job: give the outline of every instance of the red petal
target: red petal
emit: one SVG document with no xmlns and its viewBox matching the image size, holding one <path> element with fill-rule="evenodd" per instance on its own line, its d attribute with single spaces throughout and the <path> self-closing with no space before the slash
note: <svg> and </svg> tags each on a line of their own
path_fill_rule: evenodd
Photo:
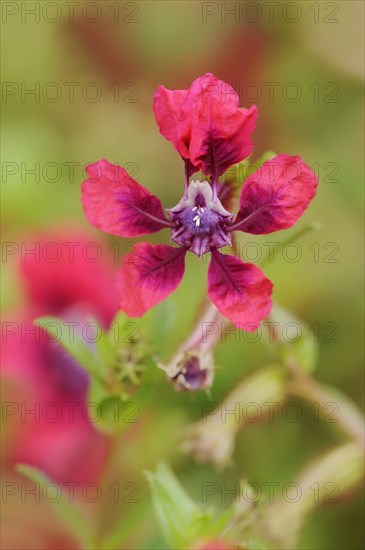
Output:
<svg viewBox="0 0 365 550">
<path fill-rule="evenodd" d="M 139 317 L 156 304 L 162 301 L 174 291 L 180 283 L 184 273 L 184 260 L 186 249 L 176 248 L 164 245 L 151 245 L 147 243 L 140 243 L 134 247 L 134 251 L 125 258 L 121 269 L 116 278 L 117 289 L 120 296 L 120 302 L 119 306 L 129 317 Z"/>
<path fill-rule="evenodd" d="M 271 296 L 272 290 L 272 284 L 257 266 L 242 262 L 239 258 L 229 255 L 223 255 L 216 251 L 214 251 L 208 272 L 208 293 L 210 298 L 224 316 L 244 330 L 253 331 L 259 326 L 259 322 L 269 314 L 272 306 Z"/>
<path fill-rule="evenodd" d="M 82 201 L 85 214 L 90 223 L 105 232 L 124 237 L 133 237 L 155 232 L 166 226 L 172 225 L 165 218 L 160 200 L 128 175 L 125 169 L 119 166 L 111 164 L 106 160 L 101 160 L 96 163 L 89 165 L 86 170 L 89 177 L 82 183 Z"/>
<path fill-rule="evenodd" d="M 317 178 L 313 171 L 297 156 L 278 155 L 265 163 L 254 173 L 248 177 L 242 189 L 240 199 L 240 208 L 235 221 L 231 229 L 238 229 L 248 233 L 257 234 L 265 234 L 291 227 L 303 213 L 316 193 L 316 189 L 318 182 Z"/>
<path fill-rule="evenodd" d="M 239 98 L 231 86 L 210 74 L 207 74 L 193 83 L 190 89 L 189 96 L 183 107 L 184 112 L 192 117 L 192 124 L 191 139 L 189 149 L 191 163 L 203 171 L 206 175 L 218 176 L 225 172 L 230 166 L 239 162 L 245 158 L 252 152 L 253 146 L 251 135 L 255 128 L 257 116 L 257 109 L 254 105 L 250 109 L 238 108 Z"/>
<path fill-rule="evenodd" d="M 208 73 L 193 82 L 189 90 L 168 90 L 162 86 L 158 88 L 154 98 L 154 113 L 161 132 L 166 138 L 171 141 L 183 158 L 188 160 L 188 170 L 190 174 L 201 169 L 206 175 L 218 176 L 225 172 L 230 166 L 241 161 L 251 153 L 253 145 L 251 139 L 251 134 L 254 130 L 258 111 L 254 105 L 249 109 L 238 108 L 239 99 L 232 87 Z"/>
<path fill-rule="evenodd" d="M 189 154 L 184 138 L 189 139 L 189 131 L 187 121 L 183 119 L 181 107 L 186 98 L 189 90 L 168 90 L 163 86 L 159 86 L 154 96 L 153 103 L 153 108 L 158 126 L 162 135 L 167 139 L 172 142 L 180 154 L 185 158 L 189 158 Z"/>
</svg>

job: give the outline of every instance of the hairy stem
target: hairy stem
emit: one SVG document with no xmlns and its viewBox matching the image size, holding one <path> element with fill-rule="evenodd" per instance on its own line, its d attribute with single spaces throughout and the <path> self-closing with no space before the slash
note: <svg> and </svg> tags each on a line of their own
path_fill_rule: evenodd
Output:
<svg viewBox="0 0 365 550">
<path fill-rule="evenodd" d="M 181 345 L 177 353 L 178 354 L 184 351 L 187 351 L 198 347 L 202 350 L 206 351 L 214 346 L 220 337 L 222 324 L 221 323 L 224 318 L 215 305 L 210 302 L 208 302 L 205 306 L 192 331 L 186 339 Z M 214 334 L 212 333 L 209 337 L 204 339 L 204 327 L 207 324 L 218 325 L 218 329 Z"/>
</svg>

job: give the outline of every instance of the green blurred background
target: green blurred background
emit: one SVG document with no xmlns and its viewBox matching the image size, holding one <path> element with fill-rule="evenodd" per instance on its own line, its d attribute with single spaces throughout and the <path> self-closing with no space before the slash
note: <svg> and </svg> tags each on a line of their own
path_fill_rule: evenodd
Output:
<svg viewBox="0 0 365 550">
<path fill-rule="evenodd" d="M 177 204 L 183 190 L 183 164 L 171 144 L 160 137 L 152 110 L 152 98 L 157 85 L 186 89 L 195 78 L 210 71 L 239 90 L 242 107 L 257 103 L 259 114 L 253 159 L 268 151 L 299 155 L 320 174 L 318 195 L 298 225 L 313 221 L 322 223 L 321 231 L 308 233 L 300 242 L 302 257 L 298 262 L 285 261 L 280 254 L 264 271 L 275 283 L 274 300 L 309 324 L 320 323 L 320 355 L 317 378 L 342 390 L 361 408 L 363 396 L 363 319 L 362 315 L 363 193 L 363 3 L 358 1 L 320 2 L 248 2 L 150 1 L 130 2 L 75 2 L 72 18 L 67 2 L 40 2 L 38 16 L 26 12 L 35 2 L 3 2 L 3 67 L 2 222 L 7 241 L 27 241 L 35 231 L 74 225 L 89 229 L 80 204 L 80 185 L 85 164 L 104 158 L 125 166 L 133 177 L 161 198 L 165 208 Z M 178 394 L 163 380 L 148 411 L 147 427 L 123 443 L 110 479 L 116 479 L 118 469 L 141 485 L 141 502 L 133 510 L 137 523 L 126 548 L 164 548 L 155 524 L 141 470 L 153 467 L 159 458 L 169 460 L 188 491 L 201 502 L 201 483 L 206 480 L 233 482 L 243 477 L 256 481 L 289 481 L 307 461 L 343 439 L 339 433 L 322 423 L 314 424 L 309 408 L 304 408 L 301 423 L 292 424 L 279 420 L 273 424 L 263 424 L 239 434 L 234 466 L 220 473 L 181 454 L 176 441 L 180 428 L 201 416 L 201 404 L 207 396 Z M 149 315 L 158 347 L 166 360 L 188 331 L 205 288 L 206 263 L 190 255 L 184 280 L 178 291 Z M 300 540 L 300 549 L 361 549 L 361 495 L 357 492 L 336 506 L 319 507 L 307 523 Z M 218 349 L 219 370 L 211 393 L 216 402 L 246 373 L 268 362 L 268 353 L 263 343 L 252 344 L 229 337 Z M 22 296 L 13 262 L 3 264 L 3 305 L 7 311 L 21 304 Z M 325 343 L 325 323 L 338 324 L 338 343 Z M 285 236 L 276 234 L 258 239 L 242 234 L 239 242 L 276 242 Z M 104 512 L 105 526 L 120 513 L 112 506 Z M 168 242 L 167 231 L 150 238 L 150 242 Z M 163 341 L 164 327 L 169 335 L 168 343 Z M 37 168 L 39 177 L 25 171 Z M 91 237 L 99 233 L 89 227 Z M 37 94 L 25 94 L 32 88 Z"/>
</svg>

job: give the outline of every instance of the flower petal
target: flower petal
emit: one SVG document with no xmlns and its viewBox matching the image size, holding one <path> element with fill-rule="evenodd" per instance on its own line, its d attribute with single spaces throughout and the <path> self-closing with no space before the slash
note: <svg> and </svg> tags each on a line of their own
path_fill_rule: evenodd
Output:
<svg viewBox="0 0 365 550">
<path fill-rule="evenodd" d="M 168 140 L 172 142 L 177 150 L 184 158 L 188 158 L 189 154 L 188 149 L 184 140 L 184 137 L 188 138 L 189 136 L 187 120 L 184 120 L 182 114 L 182 105 L 188 95 L 188 90 L 170 90 L 161 85 L 156 90 L 153 101 L 153 108 L 156 120 L 162 135 Z M 183 135 L 185 131 L 186 136 Z"/>
<path fill-rule="evenodd" d="M 176 248 L 164 245 L 152 245 L 143 242 L 135 246 L 133 252 L 124 258 L 123 266 L 116 277 L 116 284 L 120 299 L 119 307 L 130 317 L 139 317 L 156 304 L 162 301 L 174 291 L 180 283 L 184 273 L 184 260 L 186 249 L 182 248 Z"/>
<path fill-rule="evenodd" d="M 124 237 L 133 237 L 155 232 L 166 226 L 171 226 L 171 223 L 166 220 L 160 200 L 128 175 L 124 168 L 110 163 L 106 160 L 101 160 L 93 164 L 88 165 L 86 169 L 89 178 L 82 183 L 82 201 L 85 214 L 90 223 L 105 232 Z"/>
<path fill-rule="evenodd" d="M 192 121 L 191 139 L 189 147 L 190 159 L 192 164 L 202 170 L 204 174 L 218 177 L 231 166 L 243 160 L 252 152 L 253 146 L 251 135 L 255 128 L 258 113 L 256 106 L 246 109 L 238 107 L 239 97 L 231 86 L 208 73 L 208 74 L 194 81 L 190 89 L 189 96 L 183 106 L 183 113 L 187 116 L 191 115 Z"/>
<path fill-rule="evenodd" d="M 260 321 L 269 314 L 272 306 L 271 295 L 273 286 L 258 267 L 252 264 L 245 263 L 235 256 L 225 255 L 214 250 L 208 272 L 208 293 L 210 298 L 222 314 L 245 331 L 254 331 L 259 325 Z"/>
<path fill-rule="evenodd" d="M 158 88 L 154 97 L 154 112 L 161 134 L 173 143 L 176 149 L 185 160 L 187 164 L 188 176 L 201 169 L 205 174 L 217 177 L 227 170 L 229 166 L 239 162 L 248 156 L 252 150 L 251 134 L 256 126 L 257 110 L 254 105 L 249 109 L 238 108 L 239 99 L 232 87 L 215 77 L 210 72 L 193 82 L 189 90 L 168 90 L 162 86 Z"/>
<path fill-rule="evenodd" d="M 264 163 L 255 173 L 248 177 L 242 189 L 240 199 L 240 209 L 230 230 L 238 229 L 248 233 L 257 234 L 265 234 L 291 227 L 303 213 L 316 193 L 318 179 L 312 170 L 297 156 L 279 155 Z"/>
</svg>

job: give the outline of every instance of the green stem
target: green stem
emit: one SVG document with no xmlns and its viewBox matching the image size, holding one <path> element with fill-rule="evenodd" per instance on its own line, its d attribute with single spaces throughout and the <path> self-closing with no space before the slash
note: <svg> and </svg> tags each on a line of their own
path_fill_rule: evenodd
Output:
<svg viewBox="0 0 365 550">
<path fill-rule="evenodd" d="M 333 396 L 330 395 L 322 385 L 309 374 L 303 370 L 297 362 L 289 360 L 286 365 L 296 383 L 288 387 L 296 394 L 307 399 L 315 400 L 322 410 L 326 410 L 326 406 L 333 401 Z M 341 414 L 340 409 L 337 413 L 338 425 L 344 433 L 359 444 L 363 450 L 365 443 L 365 438 L 364 427 L 360 419 L 354 415 L 348 416 Z"/>
<path fill-rule="evenodd" d="M 113 460 L 118 443 L 118 439 L 119 439 L 117 435 L 109 436 L 109 445 L 107 453 L 102 469 L 99 479 L 102 490 L 104 492 L 104 488 L 107 474 L 108 474 L 110 466 Z M 103 527 L 102 522 L 102 512 L 104 507 L 103 499 L 100 499 L 99 504 L 97 508 L 96 526 L 94 539 L 95 541 L 95 549 L 102 548 L 103 535 L 102 530 Z"/>
</svg>

